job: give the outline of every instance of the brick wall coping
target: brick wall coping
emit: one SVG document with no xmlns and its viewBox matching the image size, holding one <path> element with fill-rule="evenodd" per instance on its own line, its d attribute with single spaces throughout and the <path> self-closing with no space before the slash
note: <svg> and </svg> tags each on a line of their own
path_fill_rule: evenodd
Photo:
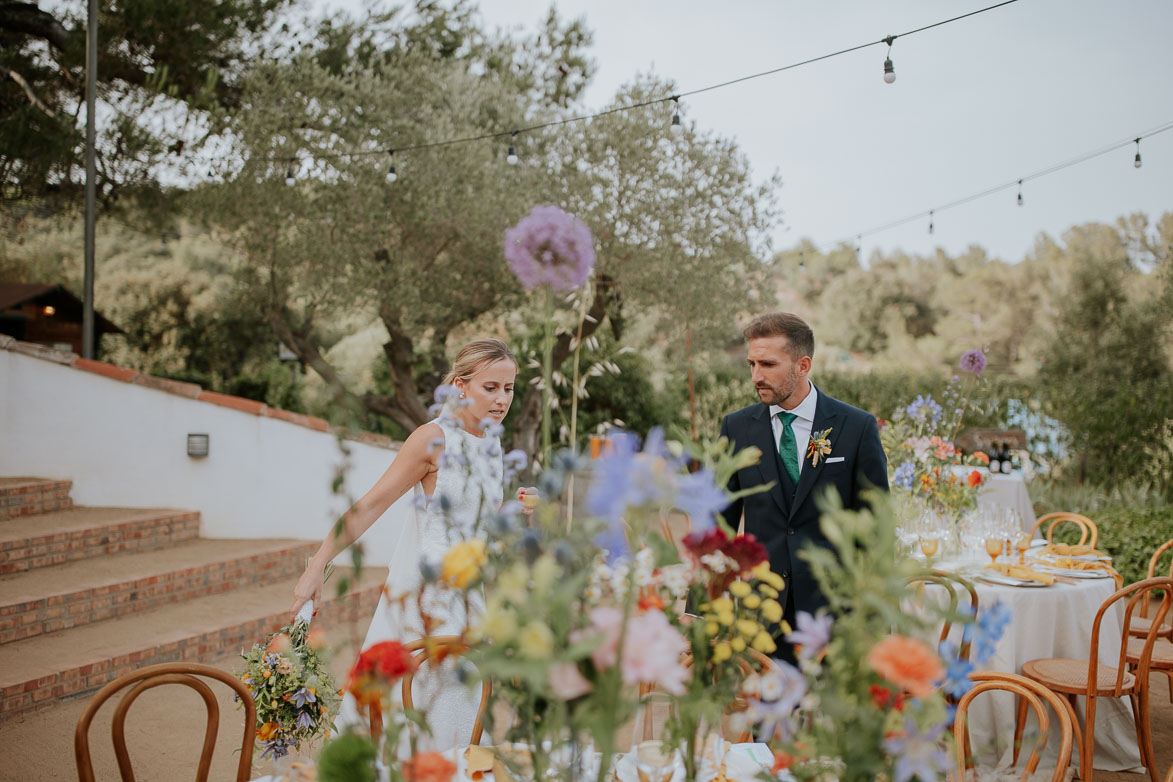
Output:
<svg viewBox="0 0 1173 782">
<path fill-rule="evenodd" d="M 198 384 L 156 377 L 131 369 L 104 362 L 82 358 L 76 354 L 32 343 L 23 342 L 6 335 L 0 335 L 0 349 L 19 353 L 135 385 L 272 419 L 322 432 L 327 432 L 346 439 L 395 451 L 403 444 L 384 435 L 371 432 L 348 430 L 332 426 L 324 419 L 272 407 L 260 402 L 236 396 L 205 390 Z"/>
</svg>

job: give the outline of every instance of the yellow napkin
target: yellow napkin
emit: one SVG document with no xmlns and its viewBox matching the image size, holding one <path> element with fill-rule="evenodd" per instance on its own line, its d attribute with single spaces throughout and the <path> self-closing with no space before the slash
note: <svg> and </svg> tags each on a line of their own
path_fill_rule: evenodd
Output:
<svg viewBox="0 0 1173 782">
<path fill-rule="evenodd" d="M 1036 581 L 1045 584 L 1053 584 L 1055 580 L 1053 576 L 1035 570 L 1027 566 L 1002 563 L 997 563 L 984 566 L 987 569 L 991 569 L 1006 576 L 1020 579 Z"/>
<path fill-rule="evenodd" d="M 486 773 L 493 770 L 496 757 L 491 748 L 473 745 L 465 749 L 466 775 L 473 780 L 481 780 Z"/>
<path fill-rule="evenodd" d="M 1062 557 L 1070 557 L 1091 555 L 1102 556 L 1108 556 L 1104 553 L 1091 546 L 1085 545 L 1073 545 L 1058 543 L 1060 544 L 1048 544 L 1042 549 L 1042 553 L 1050 554 Z"/>
<path fill-rule="evenodd" d="M 1101 561 L 1094 561 L 1076 560 L 1069 557 L 1059 557 L 1049 563 L 1053 567 L 1061 569 L 1086 571 L 1084 570 L 1102 570 L 1111 574 L 1116 581 L 1118 586 L 1122 585 L 1122 576 L 1110 565 Z"/>
</svg>

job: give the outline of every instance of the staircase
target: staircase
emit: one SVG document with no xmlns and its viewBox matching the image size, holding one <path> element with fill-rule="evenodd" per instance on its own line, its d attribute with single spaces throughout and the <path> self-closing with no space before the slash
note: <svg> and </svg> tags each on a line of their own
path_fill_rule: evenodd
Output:
<svg viewBox="0 0 1173 782">
<path fill-rule="evenodd" d="M 76 507 L 69 496 L 71 481 L 0 477 L 0 722 L 91 693 L 126 672 L 152 664 L 177 660 L 207 662 L 252 645 L 287 622 L 293 588 L 316 543 L 292 540 L 213 540 L 198 537 L 200 513 L 180 510 Z M 352 621 L 364 628 L 375 610 L 387 570 L 367 567 L 345 597 L 338 599 L 330 588 L 316 620 L 329 626 Z"/>
</svg>

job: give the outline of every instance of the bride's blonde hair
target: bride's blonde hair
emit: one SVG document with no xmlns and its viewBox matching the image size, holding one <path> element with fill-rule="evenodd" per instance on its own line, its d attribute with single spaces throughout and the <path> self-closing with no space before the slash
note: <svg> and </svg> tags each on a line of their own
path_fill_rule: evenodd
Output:
<svg viewBox="0 0 1173 782">
<path fill-rule="evenodd" d="M 479 372 L 490 364 L 502 360 L 509 360 L 519 367 L 517 359 L 504 342 L 493 338 L 486 338 L 473 341 L 463 346 L 457 354 L 450 370 L 443 380 L 444 385 L 452 385 L 458 377 L 463 383 L 467 383 Z"/>
</svg>

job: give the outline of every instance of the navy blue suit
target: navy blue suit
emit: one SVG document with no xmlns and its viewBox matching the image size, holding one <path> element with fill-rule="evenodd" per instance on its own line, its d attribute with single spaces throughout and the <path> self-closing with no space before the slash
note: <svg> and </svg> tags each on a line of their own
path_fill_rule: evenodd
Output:
<svg viewBox="0 0 1173 782">
<path fill-rule="evenodd" d="M 860 494 L 868 488 L 888 489 L 886 460 L 874 415 L 818 392 L 812 432 L 819 433 L 830 428 L 831 453 L 814 466 L 805 455 L 797 487 L 782 465 L 770 420 L 769 407 L 760 402 L 727 415 L 722 422 L 720 434 L 729 438 L 738 450 L 753 445 L 762 450 L 761 462 L 734 473 L 729 485 L 731 491 L 772 483 L 770 490 L 753 494 L 731 504 L 722 514 L 735 530 L 744 510 L 745 532 L 753 534 L 767 548 L 771 569 L 785 579 L 785 593 L 780 597 L 788 620 L 793 626 L 793 612 L 800 610 L 811 612 L 826 604 L 807 562 L 797 555 L 807 545 L 832 548 L 819 527 L 819 511 L 815 500 L 831 486 L 837 491 L 845 508 L 858 509 L 866 505 Z M 844 460 L 830 463 L 826 459 L 838 457 Z"/>
</svg>

